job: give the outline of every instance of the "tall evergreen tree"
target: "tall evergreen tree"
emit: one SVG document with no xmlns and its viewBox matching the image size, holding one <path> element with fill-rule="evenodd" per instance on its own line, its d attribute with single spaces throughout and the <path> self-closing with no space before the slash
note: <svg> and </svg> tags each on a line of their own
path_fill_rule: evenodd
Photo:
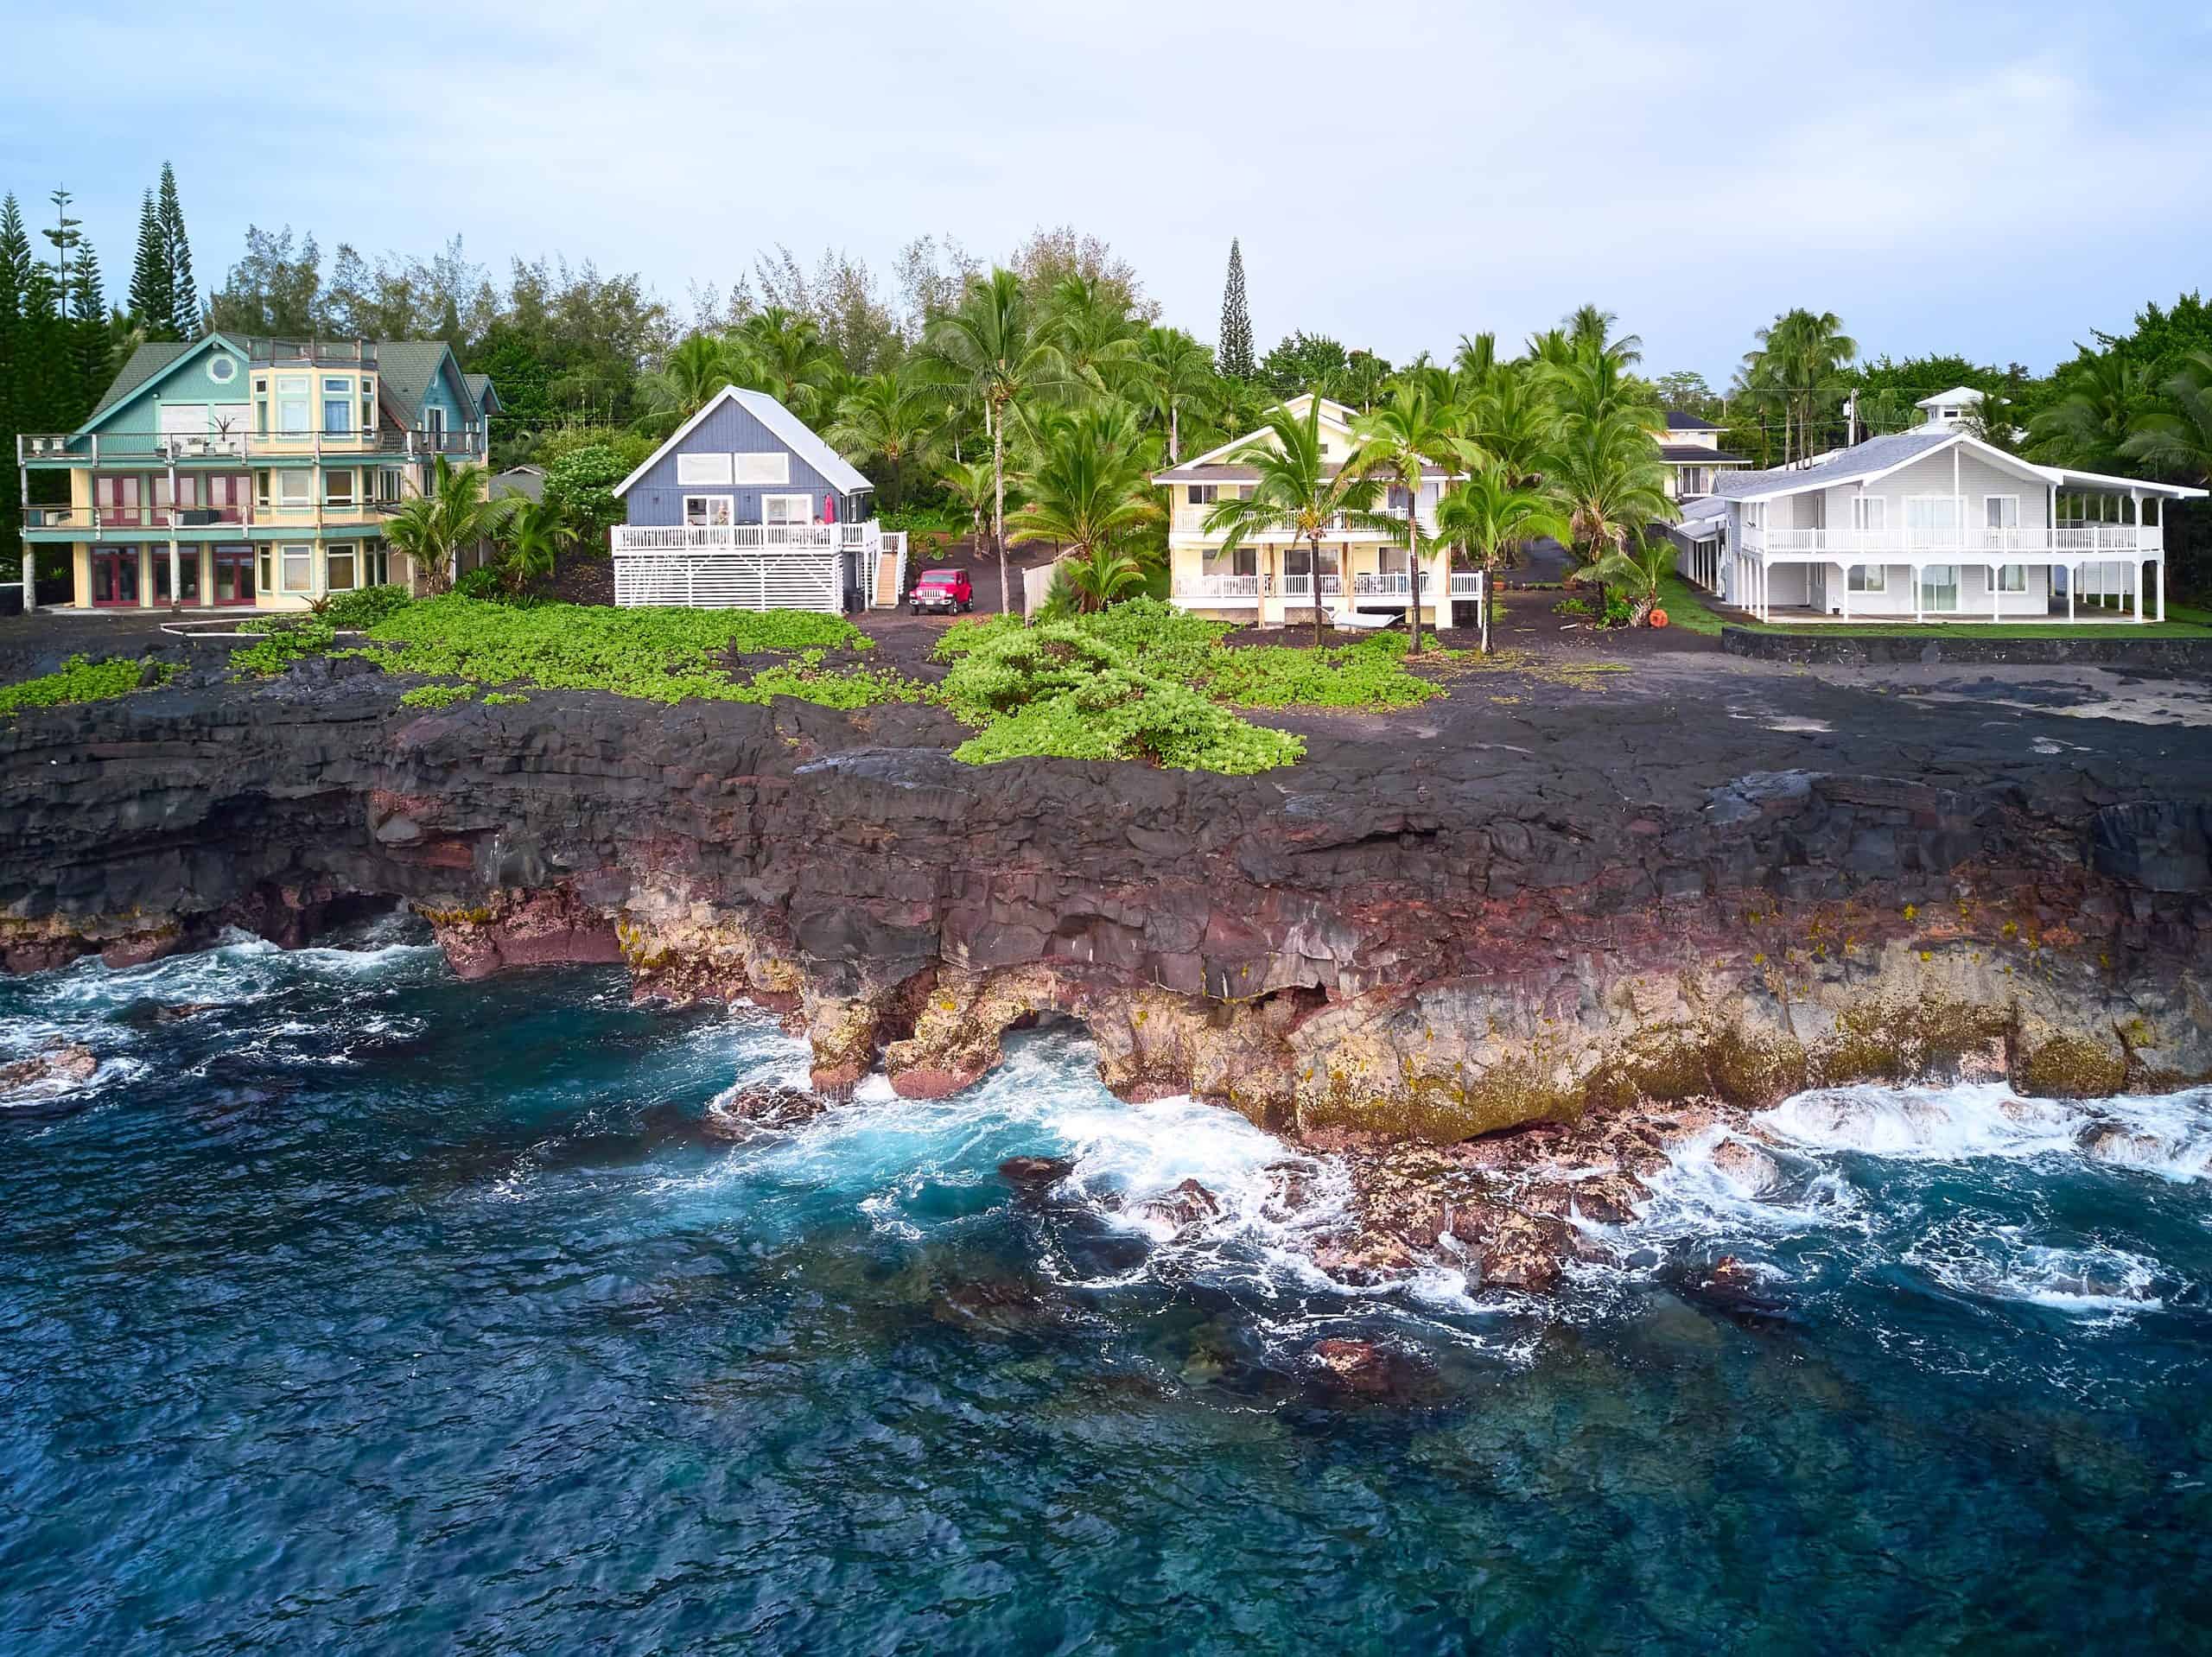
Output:
<svg viewBox="0 0 2212 1657">
<path fill-rule="evenodd" d="M 79 227 L 81 221 L 68 215 L 67 210 L 73 198 L 66 188 L 58 187 L 48 195 L 56 213 L 55 228 L 42 230 L 41 235 L 54 245 L 55 251 L 54 285 L 58 294 L 67 294 L 69 280 L 69 257 L 71 251 L 82 239 Z"/>
<path fill-rule="evenodd" d="M 176 337 L 172 323 L 174 284 L 167 255 L 167 244 L 157 218 L 154 192 L 149 188 L 143 195 L 129 295 L 129 309 L 134 321 L 149 340 L 167 340 Z"/>
<path fill-rule="evenodd" d="M 26 397 L 29 382 L 26 356 L 28 327 L 24 312 L 25 288 L 33 256 L 16 199 L 11 192 L 0 203 L 0 436 L 13 452 L 15 437 L 29 428 Z M 0 489 L 0 580 L 19 568 L 21 506 L 17 490 Z"/>
<path fill-rule="evenodd" d="M 172 165 L 164 161 L 159 186 L 156 217 L 164 244 L 170 291 L 168 310 L 169 338 L 186 340 L 196 340 L 202 331 L 203 312 L 194 278 L 188 241 Z"/>
<path fill-rule="evenodd" d="M 1251 327 L 1247 304 L 1245 278 L 1239 240 L 1233 238 L 1228 268 L 1217 356 L 1221 374 L 1236 379 L 1249 379 L 1255 371 Z"/>
<path fill-rule="evenodd" d="M 67 424 L 73 427 L 88 414 L 112 378 L 114 343 L 97 254 L 90 243 L 84 243 L 72 264 L 67 293 L 69 354 L 74 370 L 73 392 Z"/>
</svg>

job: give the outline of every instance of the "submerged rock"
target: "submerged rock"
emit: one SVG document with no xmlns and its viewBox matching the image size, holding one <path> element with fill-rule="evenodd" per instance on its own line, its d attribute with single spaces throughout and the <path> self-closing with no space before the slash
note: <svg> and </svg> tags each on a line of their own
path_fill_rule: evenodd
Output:
<svg viewBox="0 0 2212 1657">
<path fill-rule="evenodd" d="M 43 1052 L 0 1066 L 0 1095 L 79 1084 L 91 1080 L 99 1068 L 99 1058 L 89 1048 L 73 1044 L 53 1047 Z"/>
<path fill-rule="evenodd" d="M 1179 1231 L 1219 1216 L 1224 1210 L 1217 1197 L 1194 1178 L 1186 1178 L 1166 1192 L 1138 1203 L 1132 1211 L 1141 1218 L 1155 1222 Z"/>
<path fill-rule="evenodd" d="M 766 1083 L 730 1089 L 709 1103 L 702 1126 L 715 1137 L 742 1140 L 764 1133 L 791 1131 L 811 1121 L 829 1108 L 829 1102 L 816 1093 Z"/>
<path fill-rule="evenodd" d="M 1075 1165 L 1071 1159 L 1031 1154 L 1021 1154 L 1004 1159 L 998 1165 L 997 1172 L 1010 1184 L 1025 1190 L 1043 1190 L 1056 1186 L 1072 1174 Z"/>
<path fill-rule="evenodd" d="M 1773 1157 L 1762 1150 L 1738 1139 L 1729 1138 L 1714 1146 L 1708 1157 L 1711 1165 L 1742 1190 L 1756 1195 L 1771 1190 L 1781 1183 L 1783 1171 Z"/>
</svg>

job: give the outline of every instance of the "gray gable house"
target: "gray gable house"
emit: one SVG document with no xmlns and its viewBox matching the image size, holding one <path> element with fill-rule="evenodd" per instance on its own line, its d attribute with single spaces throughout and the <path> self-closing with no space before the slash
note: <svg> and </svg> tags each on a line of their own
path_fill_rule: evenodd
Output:
<svg viewBox="0 0 2212 1657">
<path fill-rule="evenodd" d="M 626 505 L 627 522 L 611 530 L 618 604 L 809 609 L 831 612 L 895 600 L 903 581 L 904 536 L 885 536 L 874 518 L 874 489 L 869 480 L 779 400 L 766 393 L 729 385 L 715 396 L 613 491 Z"/>
</svg>

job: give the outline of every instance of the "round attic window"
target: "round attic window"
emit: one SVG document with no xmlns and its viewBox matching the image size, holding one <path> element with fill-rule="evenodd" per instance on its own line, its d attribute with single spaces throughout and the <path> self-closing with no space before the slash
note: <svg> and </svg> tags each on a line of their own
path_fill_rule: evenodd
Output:
<svg viewBox="0 0 2212 1657">
<path fill-rule="evenodd" d="M 236 365 L 234 360 L 226 356 L 215 356 L 209 360 L 207 371 L 209 378 L 217 384 L 227 384 L 234 378 L 236 374 Z"/>
</svg>

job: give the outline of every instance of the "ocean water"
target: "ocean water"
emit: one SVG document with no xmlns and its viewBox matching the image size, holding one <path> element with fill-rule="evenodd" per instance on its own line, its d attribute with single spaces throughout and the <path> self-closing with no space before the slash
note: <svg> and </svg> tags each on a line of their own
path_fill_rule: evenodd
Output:
<svg viewBox="0 0 2212 1657">
<path fill-rule="evenodd" d="M 2212 1646 L 2212 1094 L 2064 1107 L 1982 1089 L 1805 1095 L 1768 1116 L 1764 1164 L 1711 1140 L 1686 1147 L 1648 1213 L 1553 1301 L 1468 1291 L 1449 1262 L 1387 1291 L 1337 1285 L 1303 1262 L 1299 1234 L 1330 1225 L 1345 1183 L 1225 1113 L 1183 1101 L 1122 1105 L 1099 1089 L 1077 1034 L 1039 1031 L 970 1094 L 922 1104 L 875 1089 L 799 1131 L 737 1143 L 713 1131 L 716 1098 L 741 1082 L 803 1077 L 804 1050 L 763 1017 L 632 1006 L 620 974 L 579 969 L 458 984 L 431 949 L 374 929 L 339 948 L 286 955 L 251 941 L 118 975 L 91 964 L 0 985 L 0 1059 L 67 1038 L 102 1056 L 89 1083 L 0 1103 L 0 1649 L 9 1653 L 323 1651 L 1245 1652 L 2180 1651 Z M 1331 1391 L 1307 1352 L 1332 1335 L 1382 1343 L 1395 1383 L 1378 1397 Z M 1190 1177 L 1223 1197 L 1219 1219 L 1176 1235 L 1127 1210 Z M 995 1172 L 1021 1152 L 1075 1159 L 1060 1189 L 1024 1196 Z M 1754 1287 L 1726 1297 L 1698 1287 L 1720 1255 L 1745 1261 Z"/>
</svg>

